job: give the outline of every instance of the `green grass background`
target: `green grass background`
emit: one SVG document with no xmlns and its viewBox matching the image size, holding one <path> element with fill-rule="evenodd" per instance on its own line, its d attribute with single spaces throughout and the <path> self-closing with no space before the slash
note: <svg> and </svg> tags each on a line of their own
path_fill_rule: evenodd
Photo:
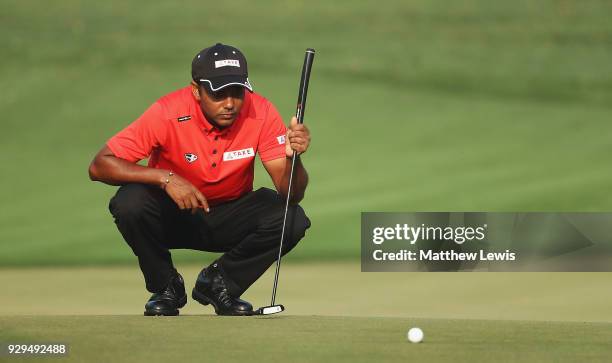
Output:
<svg viewBox="0 0 612 363">
<path fill-rule="evenodd" d="M 164 361 L 181 359 L 311 361 L 606 361 L 610 355 L 610 274 L 548 273 L 359 273 L 359 224 L 361 211 L 610 211 L 612 207 L 610 156 L 612 152 L 612 4 L 607 1 L 548 0 L 536 1 L 256 1 L 207 2 L 188 0 L 172 2 L 59 0 L 54 2 L 0 0 L 0 286 L 0 341 L 63 341 L 72 345 L 68 361 Z M 138 316 L 147 297 L 134 257 L 116 230 L 106 206 L 116 188 L 88 181 L 87 165 L 106 140 L 141 114 L 154 100 L 189 82 L 191 58 L 197 51 L 218 41 L 238 46 L 248 56 L 251 80 L 258 91 L 274 102 L 287 120 L 293 114 L 304 48 L 317 49 L 305 119 L 313 134 L 312 146 L 303 159 L 312 179 L 303 204 L 313 223 L 303 243 L 285 259 L 278 298 L 288 311 L 270 319 L 229 319 L 206 316 L 212 312 L 190 300 L 179 319 L 146 319 Z M 173 255 L 189 289 L 208 256 L 183 250 Z M 245 294 L 256 305 L 267 302 L 272 276 L 270 271 Z M 424 328 L 427 340 L 419 346 L 405 343 L 405 331 L 415 324 Z M 272 185 L 258 166 L 255 186 Z"/>
<path fill-rule="evenodd" d="M 151 102 L 190 81 L 190 60 L 199 49 L 219 41 L 239 46 L 247 56 L 254 88 L 273 101 L 287 120 L 293 114 L 304 48 L 317 48 L 306 119 L 313 135 L 312 147 L 303 159 L 312 179 L 303 205 L 314 223 L 305 240 L 287 260 L 358 259 L 360 211 L 599 211 L 611 209 L 609 154 L 612 150 L 609 136 L 612 131 L 612 5 L 605 1 L 385 1 L 315 1 L 149 2 L 141 1 L 107 2 L 66 0 L 54 2 L 1 0 L 0 5 L 0 76 L 2 128 L 0 135 L 0 160 L 2 178 L 0 220 L 0 266 L 75 265 L 133 263 L 134 258 L 113 224 L 106 205 L 116 188 L 88 181 L 87 165 L 106 140 L 142 113 Z M 177 261 L 202 261 L 202 253 L 175 253 Z M 256 185 L 272 185 L 260 167 Z"/>
</svg>

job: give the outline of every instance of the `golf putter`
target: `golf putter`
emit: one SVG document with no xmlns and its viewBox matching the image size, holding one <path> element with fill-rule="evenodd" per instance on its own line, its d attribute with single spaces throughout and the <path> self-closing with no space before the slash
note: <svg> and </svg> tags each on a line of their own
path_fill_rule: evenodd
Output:
<svg viewBox="0 0 612 363">
<path fill-rule="evenodd" d="M 292 182 L 297 155 L 294 151 L 292 158 L 291 166 L 288 185 L 287 198 L 285 205 L 284 216 L 277 261 L 271 300 L 270 306 L 261 307 L 254 312 L 254 315 L 267 315 L 279 313 L 285 310 L 283 305 L 275 303 L 282 253 L 282 249 L 286 226 L 287 217 L 289 205 L 289 197 L 291 194 Z M 296 113 L 297 122 L 302 124 L 304 116 L 308 86 L 313 60 L 314 60 L 315 50 L 309 47 L 305 53 L 304 63 L 302 69 L 299 91 Z"/>
</svg>

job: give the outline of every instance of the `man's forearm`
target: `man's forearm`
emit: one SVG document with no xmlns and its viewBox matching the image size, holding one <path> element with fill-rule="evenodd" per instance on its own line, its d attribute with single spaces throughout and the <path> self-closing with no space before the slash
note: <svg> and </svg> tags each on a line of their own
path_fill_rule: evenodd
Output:
<svg viewBox="0 0 612 363">
<path fill-rule="evenodd" d="M 97 155 L 89 167 L 89 175 L 91 180 L 98 181 L 112 185 L 120 185 L 128 183 L 139 183 L 162 186 L 169 173 L 165 170 L 146 167 L 118 158 L 113 155 Z"/>
<path fill-rule="evenodd" d="M 292 187 L 290 199 L 290 204 L 296 204 L 300 202 L 304 197 L 305 191 L 308 184 L 308 175 L 301 161 L 301 158 L 298 157 L 295 164 L 294 173 L 292 181 Z M 281 194 L 286 197 L 287 195 L 288 185 L 291 167 L 292 158 L 287 158 L 286 161 L 287 164 L 285 169 L 286 171 L 285 175 L 281 184 L 282 186 Z"/>
</svg>

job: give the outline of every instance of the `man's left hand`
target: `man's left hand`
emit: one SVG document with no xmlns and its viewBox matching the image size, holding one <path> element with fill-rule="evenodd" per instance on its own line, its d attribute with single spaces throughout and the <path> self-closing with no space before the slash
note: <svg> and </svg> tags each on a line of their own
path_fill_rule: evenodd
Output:
<svg viewBox="0 0 612 363">
<path fill-rule="evenodd" d="M 303 124 L 299 124 L 296 117 L 292 117 L 290 127 L 287 132 L 286 137 L 286 153 L 287 157 L 292 157 L 295 150 L 299 154 L 306 152 L 309 146 L 310 142 L 310 133 L 307 127 Z"/>
</svg>

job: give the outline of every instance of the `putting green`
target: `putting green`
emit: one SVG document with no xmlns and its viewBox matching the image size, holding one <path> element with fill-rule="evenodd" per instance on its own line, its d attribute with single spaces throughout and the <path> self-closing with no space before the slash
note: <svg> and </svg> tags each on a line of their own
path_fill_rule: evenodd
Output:
<svg viewBox="0 0 612 363">
<path fill-rule="evenodd" d="M 612 298 L 609 287 L 610 273 L 361 273 L 358 263 L 288 263 L 282 266 L 278 300 L 288 308 L 285 313 L 267 317 L 216 317 L 210 307 L 203 307 L 190 299 L 179 317 L 142 317 L 143 306 L 147 296 L 138 267 L 43 268 L 13 268 L 0 270 L 0 283 L 8 293 L 0 295 L 0 342 L 61 342 L 70 344 L 70 353 L 66 361 L 134 362 L 181 361 L 334 361 L 431 361 L 603 361 L 612 354 L 612 314 L 609 309 Z M 243 296 L 257 305 L 268 304 L 273 274 L 273 268 Z M 419 326 L 425 331 L 425 343 L 417 345 L 408 343 L 404 335 L 411 326 Z M 192 265 L 177 265 L 190 290 L 200 267 Z"/>
<path fill-rule="evenodd" d="M 189 316 L 166 318 L 147 318 L 139 316 L 84 316 L 0 317 L 0 323 L 3 327 L 2 340 L 27 342 L 50 341 L 67 343 L 69 347 L 68 359 L 61 361 L 94 362 L 240 361 L 317 362 L 407 362 L 411 359 L 430 362 L 459 361 L 485 362 L 519 361 L 606 361 L 611 351 L 609 343 L 612 339 L 612 324 L 546 322 L 369 318 L 276 315 L 272 317 L 235 317 Z M 409 343 L 404 335 L 410 326 L 419 326 L 425 331 L 425 341 L 420 344 Z"/>
</svg>

